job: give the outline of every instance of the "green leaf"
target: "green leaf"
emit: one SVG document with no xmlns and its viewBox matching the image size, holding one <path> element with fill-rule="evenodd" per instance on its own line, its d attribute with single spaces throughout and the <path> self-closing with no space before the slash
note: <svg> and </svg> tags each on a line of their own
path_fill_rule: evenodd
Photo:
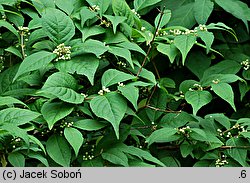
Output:
<svg viewBox="0 0 250 183">
<path fill-rule="evenodd" d="M 235 111 L 236 111 L 236 108 L 234 102 L 234 94 L 232 88 L 229 84 L 225 83 L 220 83 L 216 84 L 213 84 L 211 85 L 212 89 L 217 95 L 230 104 Z"/>
<path fill-rule="evenodd" d="M 193 114 L 196 115 L 199 109 L 210 102 L 211 102 L 212 98 L 212 95 L 207 91 L 202 91 L 198 90 L 196 91 L 187 91 L 185 94 L 185 98 L 187 102 L 188 103 L 192 105 L 193 110 Z"/>
<path fill-rule="evenodd" d="M 97 116 L 105 119 L 111 123 L 114 129 L 117 139 L 119 139 L 119 126 L 121 121 L 124 116 L 127 109 L 127 104 L 125 100 L 117 93 L 113 92 L 111 92 L 102 96 L 98 96 L 91 100 L 90 105 L 91 108 L 94 114 Z"/>
<path fill-rule="evenodd" d="M 237 18 L 242 20 L 244 23 L 248 31 L 249 31 L 248 22 L 249 18 L 245 12 L 249 11 L 248 5 L 242 2 L 243 1 L 235 0 L 215 0 L 215 2 L 227 12 L 230 13 Z"/>
<path fill-rule="evenodd" d="M 182 157 L 186 158 L 187 156 L 191 154 L 194 149 L 192 145 L 191 145 L 187 142 L 186 141 L 184 142 L 180 145 L 180 149 Z"/>
<path fill-rule="evenodd" d="M 83 130 L 90 131 L 94 131 L 99 130 L 107 126 L 107 124 L 105 123 L 100 122 L 96 120 L 90 119 L 83 119 L 85 120 L 80 120 L 73 123 L 73 127 L 75 127 Z"/>
<path fill-rule="evenodd" d="M 145 56 L 146 54 L 144 50 L 138 45 L 135 43 L 127 41 L 123 41 L 123 42 L 116 44 L 116 46 L 128 49 L 134 51 L 136 51 L 144 55 Z"/>
<path fill-rule="evenodd" d="M 249 70 L 244 70 L 242 73 L 243 78 L 247 80 L 250 80 L 250 70 L 248 69 Z"/>
<path fill-rule="evenodd" d="M 227 150 L 227 152 L 232 158 L 238 162 L 243 166 L 249 166 L 246 161 L 247 157 L 247 149 L 245 149 L 237 148 L 237 146 L 246 146 L 250 145 L 243 140 L 244 139 L 236 138 L 230 138 L 226 143 L 227 146 L 231 146 L 236 147 L 236 148 L 232 148 Z"/>
<path fill-rule="evenodd" d="M 112 85 L 117 84 L 119 82 L 123 82 L 129 80 L 135 79 L 137 77 L 130 74 L 125 73 L 114 69 L 110 69 L 106 71 L 105 71 L 101 79 L 102 86 L 108 87 Z"/>
<path fill-rule="evenodd" d="M 206 46 L 206 53 L 208 54 L 211 48 L 211 46 L 214 40 L 214 36 L 212 32 L 204 31 L 198 31 L 197 33 L 198 35 L 205 44 Z"/>
<path fill-rule="evenodd" d="M 98 60 L 95 56 L 89 55 L 83 55 L 85 56 L 80 56 L 72 58 L 70 61 L 60 61 L 55 64 L 55 67 L 62 72 L 67 72 L 71 74 L 74 74 L 75 72 L 80 75 L 85 75 L 89 80 L 92 85 L 94 85 L 94 80 L 95 72 L 96 72 L 99 65 L 99 58 Z"/>
<path fill-rule="evenodd" d="M 17 31 L 11 24 L 6 21 L 2 20 L 0 20 L 0 28 L 3 27 L 7 29 L 12 32 L 15 36 L 19 38 L 19 35 Z"/>
<path fill-rule="evenodd" d="M 74 107 L 69 105 L 65 105 L 65 104 L 61 102 L 53 103 L 47 102 L 45 103 L 44 103 L 41 109 L 41 112 L 44 118 L 47 122 L 48 124 L 48 128 L 51 130 L 56 122 L 62 119 L 67 116 L 73 111 Z"/>
<path fill-rule="evenodd" d="M 98 25 L 93 26 L 89 27 L 83 27 L 83 28 L 78 24 L 76 24 L 76 27 L 81 31 L 82 35 L 82 40 L 84 43 L 87 39 L 88 38 L 92 36 L 93 36 L 105 33 L 105 29 Z"/>
<path fill-rule="evenodd" d="M 43 151 L 45 155 L 46 153 L 46 151 L 44 146 L 40 141 L 40 140 L 36 138 L 36 137 L 32 135 L 28 135 L 29 138 L 32 142 L 33 140 L 33 143 L 37 144 Z"/>
<path fill-rule="evenodd" d="M 135 109 L 136 111 L 138 107 L 137 108 L 137 103 L 139 96 L 139 89 L 134 86 L 130 85 L 127 85 L 123 86 L 119 86 L 118 89 L 124 97 L 128 99 L 132 104 Z"/>
<path fill-rule="evenodd" d="M 76 81 L 73 76 L 72 76 L 69 74 L 61 72 L 57 72 L 49 76 L 41 90 L 41 91 L 38 92 L 38 94 L 41 93 L 49 94 L 62 100 L 69 103 L 78 104 L 82 103 L 84 100 L 84 96 L 73 91 L 77 89 L 77 85 Z"/>
<path fill-rule="evenodd" d="M 160 24 L 159 23 L 159 20 L 160 22 L 161 13 L 159 13 L 155 19 L 154 24 L 156 28 L 158 25 L 158 23 L 159 25 L 159 29 L 160 28 L 164 27 L 170 20 L 171 16 L 171 11 L 169 10 L 164 10 Z"/>
<path fill-rule="evenodd" d="M 52 60 L 56 58 L 56 54 L 49 52 L 45 51 L 41 51 L 36 53 L 35 53 L 28 56 L 23 60 L 13 80 L 14 81 L 20 76 L 23 74 L 39 69 L 48 65 Z"/>
<path fill-rule="evenodd" d="M 104 152 L 101 154 L 102 158 L 114 164 L 121 165 L 125 167 L 126 167 L 130 166 L 128 164 L 128 159 L 126 155 L 121 151 L 120 150 L 115 148 L 110 148 L 112 149 L 109 149 L 105 152 Z"/>
<path fill-rule="evenodd" d="M 65 139 L 65 138 L 59 135 L 53 134 L 55 135 L 50 136 L 47 142 L 46 143 L 46 149 L 48 154 L 54 161 L 60 165 L 65 167 L 69 167 L 70 166 L 71 156 L 71 150 L 68 143 Z"/>
<path fill-rule="evenodd" d="M 170 61 L 170 63 L 173 63 L 178 53 L 179 53 L 178 50 L 174 44 L 167 44 L 159 43 L 157 47 L 157 50 L 163 54 L 168 56 L 168 57 Z"/>
<path fill-rule="evenodd" d="M 69 15 L 71 15 L 74 9 L 74 1 L 70 0 L 72 1 L 57 0 L 55 0 L 55 3 L 57 7 L 58 7 Z"/>
<path fill-rule="evenodd" d="M 89 9 L 85 6 L 81 9 L 80 13 L 81 21 L 81 27 L 85 27 L 84 26 L 88 20 L 95 18 L 97 14 Z"/>
<path fill-rule="evenodd" d="M 198 24 L 206 24 L 207 21 L 213 10 L 214 4 L 211 0 L 195 0 L 194 9 L 194 15 L 196 20 Z"/>
<path fill-rule="evenodd" d="M 0 106 L 2 106 L 14 104 L 21 104 L 25 106 L 28 106 L 26 104 L 19 100 L 13 97 L 7 96 L 5 97 L 0 97 Z"/>
<path fill-rule="evenodd" d="M 47 167 L 49 167 L 49 165 L 47 159 L 45 158 L 41 155 L 37 153 L 33 152 L 30 152 L 26 155 L 30 158 L 37 159 L 38 160 L 42 163 Z"/>
<path fill-rule="evenodd" d="M 73 57 L 78 55 L 82 55 L 88 53 L 92 53 L 98 57 L 99 57 L 107 51 L 108 51 L 108 48 L 103 42 L 91 39 L 89 39 L 82 43 L 78 44 L 72 47 L 72 52 L 71 56 Z"/>
<path fill-rule="evenodd" d="M 8 156 L 8 161 L 15 167 L 24 167 L 25 165 L 25 159 L 24 155 L 19 152 L 11 152 Z"/>
<path fill-rule="evenodd" d="M 135 22 L 135 17 L 134 13 L 133 13 L 128 5 L 125 0 L 112 0 L 112 7 L 113 11 L 116 16 L 122 16 L 127 18 L 127 21 L 126 22 L 131 26 L 133 26 Z"/>
<path fill-rule="evenodd" d="M 115 35 L 116 34 L 116 30 L 118 25 L 126 20 L 127 18 L 122 16 L 118 16 L 104 15 L 107 19 L 111 21 L 113 27 L 113 31 Z"/>
<path fill-rule="evenodd" d="M 127 48 L 122 48 L 114 46 L 109 46 L 109 50 L 108 51 L 113 54 L 117 56 L 121 57 L 128 61 L 128 62 L 133 69 L 134 67 L 134 65 L 132 60 L 131 53 Z"/>
<path fill-rule="evenodd" d="M 176 36 L 174 40 L 174 44 L 180 51 L 182 55 L 182 61 L 183 65 L 184 65 L 186 57 L 188 53 L 191 49 L 195 43 L 196 41 L 196 37 L 191 35 L 179 35 L 181 36 Z"/>
<path fill-rule="evenodd" d="M 64 135 L 67 140 L 74 150 L 76 156 L 78 156 L 78 154 L 79 150 L 82 145 L 84 140 L 81 132 L 78 130 L 74 128 L 65 128 L 64 131 Z"/>
<path fill-rule="evenodd" d="M 197 128 L 191 128 L 190 137 L 191 138 L 195 140 L 202 141 L 209 141 L 209 139 L 208 139 L 206 134 L 204 130 Z"/>
<path fill-rule="evenodd" d="M 161 143 L 175 141 L 179 139 L 180 137 L 174 134 L 178 133 L 177 132 L 177 129 L 171 128 L 161 128 L 161 129 L 154 131 L 146 140 L 147 144 L 148 142 L 148 146 L 149 146 L 154 143 L 156 142 L 157 143 Z"/>
<path fill-rule="evenodd" d="M 42 27 L 47 36 L 53 41 L 57 43 L 57 44 L 64 43 L 70 40 L 75 34 L 75 27 L 73 22 L 71 19 L 71 18 L 61 11 L 57 9 L 51 8 L 45 10 L 47 11 L 43 14 L 42 19 Z"/>
<path fill-rule="evenodd" d="M 12 46 L 9 47 L 4 50 L 8 52 L 9 52 L 17 56 L 22 59 L 23 57 L 20 51 L 16 48 Z"/>
<path fill-rule="evenodd" d="M 7 108 L 0 111 L 0 124 L 7 123 L 11 123 L 17 125 L 17 126 L 20 125 L 24 124 L 33 120 L 42 114 L 25 109 L 15 108 Z"/>
<path fill-rule="evenodd" d="M 139 11 L 150 6 L 154 5 L 162 0 L 135 0 L 134 3 L 134 7 L 136 11 Z"/>
</svg>

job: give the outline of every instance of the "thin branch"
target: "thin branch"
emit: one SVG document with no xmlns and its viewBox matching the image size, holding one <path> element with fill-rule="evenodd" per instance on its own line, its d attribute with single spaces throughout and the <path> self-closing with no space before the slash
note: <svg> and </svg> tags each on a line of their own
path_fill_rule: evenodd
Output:
<svg viewBox="0 0 250 183">
<path fill-rule="evenodd" d="M 223 150 L 232 149 L 250 149 L 250 146 L 221 146 L 219 149 Z M 178 145 L 174 145 L 170 146 L 165 146 L 157 147 L 157 149 L 162 150 L 177 150 L 181 147 Z"/>
<path fill-rule="evenodd" d="M 152 43 L 153 45 L 156 36 L 159 30 L 160 24 L 162 20 L 164 14 L 165 6 L 164 6 L 162 11 L 160 11 L 160 15 L 161 13 L 158 24 L 153 36 L 152 40 L 149 44 L 149 45 L 146 56 L 145 56 L 142 64 L 139 70 L 138 69 L 137 77 L 139 76 L 142 70 L 142 69 L 144 66 L 146 62 L 152 48 Z"/>
<path fill-rule="evenodd" d="M 23 58 L 24 60 L 26 56 L 25 51 L 24 37 L 24 33 L 22 32 L 21 31 L 20 37 L 21 41 L 20 39 L 21 43 L 20 47 L 21 45 L 21 50 Z"/>
<path fill-rule="evenodd" d="M 168 113 L 180 113 L 183 111 L 177 111 L 162 109 L 158 108 L 148 105 L 146 105 L 145 108 L 147 108 L 157 111 Z"/>
</svg>

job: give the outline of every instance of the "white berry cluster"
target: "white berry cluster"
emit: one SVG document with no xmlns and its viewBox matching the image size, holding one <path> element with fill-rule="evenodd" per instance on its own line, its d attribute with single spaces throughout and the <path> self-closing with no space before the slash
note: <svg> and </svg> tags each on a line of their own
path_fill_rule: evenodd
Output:
<svg viewBox="0 0 250 183">
<path fill-rule="evenodd" d="M 201 85 L 196 83 L 197 84 L 194 84 L 192 88 L 189 88 L 189 91 L 193 91 L 198 90 L 202 91 L 203 89 L 203 87 Z"/>
<path fill-rule="evenodd" d="M 57 56 L 56 61 L 61 60 L 70 60 L 71 58 L 70 53 L 71 55 L 71 47 L 69 46 L 65 46 L 65 44 L 63 43 L 61 44 L 59 44 L 53 52 L 53 53 L 57 54 L 58 58 Z"/>
<path fill-rule="evenodd" d="M 94 151 L 94 147 L 96 146 L 92 145 L 92 147 L 88 153 L 88 151 L 84 153 L 86 154 L 84 155 L 83 156 L 83 160 L 87 161 L 88 160 L 92 160 L 94 157 L 93 153 Z"/>
<path fill-rule="evenodd" d="M 0 56 L 0 73 L 4 68 L 4 57 L 2 56 Z"/>
<path fill-rule="evenodd" d="M 141 18 L 141 17 L 138 12 L 137 13 L 135 9 L 130 10 L 139 18 Z"/>
<path fill-rule="evenodd" d="M 118 86 L 123 87 L 125 86 L 125 84 L 121 82 L 118 82 Z"/>
<path fill-rule="evenodd" d="M 23 36 L 30 35 L 29 28 L 27 27 L 19 26 L 18 29 L 19 34 L 21 35 L 22 33 Z"/>
<path fill-rule="evenodd" d="M 192 132 L 191 128 L 188 126 L 184 127 L 183 127 L 179 129 L 175 128 L 179 131 L 176 133 L 180 134 L 183 134 L 184 136 L 189 137 L 189 133 Z"/>
<path fill-rule="evenodd" d="M 62 128 L 68 127 L 68 128 L 73 126 L 74 122 L 69 122 L 63 121 L 61 125 L 59 126 Z"/>
<path fill-rule="evenodd" d="M 224 137 L 230 138 L 234 136 L 237 138 L 239 137 L 237 136 L 241 133 L 239 132 L 247 132 L 247 128 L 246 130 L 245 127 L 239 124 L 235 124 L 233 127 L 228 130 L 224 131 L 224 133 L 221 129 L 217 129 L 217 131 L 221 137 L 226 136 Z M 235 131 L 236 129 L 236 133 Z"/>
<path fill-rule="evenodd" d="M 121 61 L 119 61 L 118 60 L 117 65 L 121 66 L 125 68 L 127 65 L 127 64 Z"/>
<path fill-rule="evenodd" d="M 226 164 L 228 164 L 228 161 L 225 159 L 217 159 L 215 163 L 216 168 L 217 167 L 221 167 L 225 165 Z"/>
<path fill-rule="evenodd" d="M 95 12 L 100 10 L 100 7 L 98 5 L 94 5 L 90 7 L 89 7 L 91 11 L 95 11 Z"/>
<path fill-rule="evenodd" d="M 250 62 L 249 59 L 245 59 L 247 60 L 241 62 L 241 66 L 242 65 L 244 70 L 249 70 L 250 66 Z"/>
<path fill-rule="evenodd" d="M 6 21 L 7 18 L 6 15 L 2 15 L 1 18 L 2 20 Z"/>
<path fill-rule="evenodd" d="M 201 31 L 207 31 L 207 29 L 206 25 L 204 25 L 200 24 L 198 28 L 197 27 L 195 28 L 196 30 L 199 29 Z"/>
<path fill-rule="evenodd" d="M 88 96 L 87 94 L 81 93 L 80 94 L 85 98 L 89 97 Z"/>
<path fill-rule="evenodd" d="M 102 88 L 103 89 L 99 91 L 98 94 L 102 96 L 103 95 L 106 93 L 112 92 L 108 89 L 110 88 L 106 88 L 104 85 Z"/>
</svg>

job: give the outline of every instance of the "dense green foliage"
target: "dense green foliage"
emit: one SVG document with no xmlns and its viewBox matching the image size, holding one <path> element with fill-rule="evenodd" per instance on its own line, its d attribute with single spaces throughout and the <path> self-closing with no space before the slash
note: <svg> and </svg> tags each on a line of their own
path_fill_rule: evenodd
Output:
<svg viewBox="0 0 250 183">
<path fill-rule="evenodd" d="M 250 53 L 249 32 L 250 10 L 245 0 L 109 0 L 0 0 L 0 37 L 0 157 L 2 166 L 140 166 L 171 166 L 249 166 L 250 134 Z"/>
</svg>

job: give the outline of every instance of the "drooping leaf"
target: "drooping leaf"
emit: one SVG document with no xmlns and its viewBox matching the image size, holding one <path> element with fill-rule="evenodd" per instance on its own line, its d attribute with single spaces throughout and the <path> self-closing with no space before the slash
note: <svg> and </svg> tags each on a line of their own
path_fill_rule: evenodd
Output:
<svg viewBox="0 0 250 183">
<path fill-rule="evenodd" d="M 55 135 L 50 136 L 47 142 L 46 143 L 46 149 L 48 154 L 54 161 L 60 165 L 65 167 L 69 167 L 70 166 L 71 156 L 71 150 L 68 143 L 64 137 L 55 134 Z"/>
<path fill-rule="evenodd" d="M 153 5 L 161 1 L 162 0 L 135 0 L 134 3 L 134 7 L 136 11 L 139 11 L 143 9 Z"/>
<path fill-rule="evenodd" d="M 196 39 L 196 37 L 192 35 L 179 35 L 181 36 L 176 36 L 174 40 L 174 44 L 180 51 L 182 55 L 182 64 L 184 65 L 186 58 L 186 57 L 188 53 L 191 49 L 195 43 Z"/>
<path fill-rule="evenodd" d="M 6 21 L 2 20 L 0 20 L 0 28 L 3 27 L 4 27 L 10 31 L 17 37 L 19 37 L 19 35 L 17 31 L 11 24 Z"/>
<path fill-rule="evenodd" d="M 47 122 L 48 124 L 48 128 L 51 130 L 56 122 L 63 118 L 67 116 L 73 111 L 74 107 L 69 105 L 64 105 L 66 104 L 60 102 L 55 103 L 47 102 L 45 103 L 44 103 L 41 109 L 41 112 L 44 118 Z"/>
<path fill-rule="evenodd" d="M 92 85 L 94 84 L 94 79 L 95 73 L 99 65 L 99 58 L 98 60 L 95 56 L 89 55 L 83 55 L 85 56 L 80 56 L 72 58 L 70 61 L 61 61 L 56 63 L 55 65 L 57 69 L 63 72 L 67 72 L 73 74 L 76 72 L 77 74 L 81 75 L 85 75 L 89 80 Z"/>
<path fill-rule="evenodd" d="M 205 44 L 206 46 L 206 50 L 207 54 L 208 54 L 211 48 L 211 46 L 214 40 L 214 36 L 212 32 L 204 31 L 198 31 L 197 35 L 198 33 L 198 35 Z"/>
<path fill-rule="evenodd" d="M 47 159 L 40 154 L 36 153 L 31 151 L 32 152 L 30 152 L 26 155 L 30 158 L 32 158 L 38 160 L 42 163 L 47 167 L 49 167 L 49 165 Z"/>
<path fill-rule="evenodd" d="M 109 46 L 109 52 L 115 55 L 123 58 L 127 61 L 128 61 L 128 62 L 133 69 L 134 67 L 134 65 L 132 60 L 131 53 L 129 50 L 130 49 L 124 48 L 122 48 L 114 46 Z"/>
<path fill-rule="evenodd" d="M 30 110 L 17 108 L 7 108 L 0 111 L 0 124 L 1 124 L 11 123 L 18 126 L 24 124 L 33 120 L 39 116 L 40 116 L 40 114 L 36 112 Z"/>
<path fill-rule="evenodd" d="M 125 167 L 126 167 L 130 166 L 128 164 L 128 159 L 126 155 L 121 151 L 120 150 L 115 148 L 110 148 L 112 149 L 108 149 L 105 153 L 104 151 L 101 155 L 103 159 L 107 160 L 112 163 L 115 164 L 121 165 Z"/>
<path fill-rule="evenodd" d="M 206 24 L 207 21 L 213 10 L 214 4 L 211 0 L 195 0 L 194 8 L 194 12 L 195 18 L 198 24 Z"/>
<path fill-rule="evenodd" d="M 91 108 L 94 114 L 97 116 L 105 119 L 111 123 L 114 129 L 117 139 L 119 139 L 119 126 L 122 119 L 127 109 L 127 104 L 125 100 L 120 96 L 120 94 L 114 92 L 110 92 L 102 96 L 98 96 L 91 100 L 90 105 Z"/>
<path fill-rule="evenodd" d="M 91 119 L 83 119 L 85 120 L 80 120 L 73 123 L 73 126 L 80 129 L 88 131 L 92 131 L 99 130 L 107 126 L 107 125 L 108 124 L 104 123 Z"/>
<path fill-rule="evenodd" d="M 89 27 L 83 27 L 83 28 L 78 24 L 76 24 L 76 27 L 81 31 L 82 35 L 82 40 L 84 43 L 87 39 L 88 38 L 92 36 L 93 36 L 105 33 L 105 29 L 98 25 Z"/>
<path fill-rule="evenodd" d="M 81 132 L 78 130 L 74 128 L 65 128 L 64 131 L 64 135 L 67 140 L 74 150 L 76 156 L 78 156 L 78 154 L 79 150 L 82 145 L 84 140 Z"/>
<path fill-rule="evenodd" d="M 29 139 L 34 143 L 36 144 L 43 150 L 44 154 L 47 154 L 44 146 L 39 139 L 38 140 L 35 136 L 31 135 L 28 135 Z"/>
<path fill-rule="evenodd" d="M 146 140 L 147 144 L 148 142 L 148 146 L 149 146 L 154 143 L 156 142 L 157 143 L 161 143 L 174 141 L 179 139 L 180 137 L 174 134 L 178 133 L 177 132 L 177 129 L 171 128 L 161 128 L 161 129 L 154 131 Z"/>
<path fill-rule="evenodd" d="M 114 69 L 110 69 L 106 71 L 105 71 L 101 79 L 102 86 L 108 87 L 114 84 L 117 84 L 119 82 L 123 82 L 129 80 L 135 79 L 136 77 L 130 74 L 125 73 Z"/>
<path fill-rule="evenodd" d="M 209 139 L 208 139 L 206 134 L 204 130 L 197 128 L 192 128 L 192 131 L 190 133 L 190 138 L 191 138 L 195 140 L 202 141 L 209 141 Z"/>
<path fill-rule="evenodd" d="M 21 104 L 25 106 L 28 106 L 26 104 L 19 100 L 13 97 L 7 96 L 5 97 L 0 97 L 0 106 L 8 105 L 15 104 Z"/>
<path fill-rule="evenodd" d="M 137 103 L 139 96 L 139 89 L 134 86 L 130 85 L 126 85 L 124 86 L 118 87 L 118 89 L 124 97 L 125 97 L 131 102 L 135 109 L 136 111 L 138 107 L 137 108 Z"/>
<path fill-rule="evenodd" d="M 11 152 L 8 156 L 8 161 L 15 167 L 24 167 L 25 165 L 25 159 L 24 155 L 19 152 Z"/>
<path fill-rule="evenodd" d="M 195 91 L 187 91 L 185 94 L 185 98 L 187 102 L 188 103 L 192 105 L 193 110 L 193 114 L 196 115 L 199 109 L 210 102 L 212 99 L 212 95 L 207 91 L 202 91 L 199 90 Z"/>
<path fill-rule="evenodd" d="M 36 53 L 35 53 L 28 56 L 23 60 L 13 80 L 15 81 L 17 78 L 23 74 L 39 69 L 48 65 L 52 60 L 56 58 L 56 54 L 49 52 L 45 51 L 41 51 Z"/>
<path fill-rule="evenodd" d="M 23 57 L 20 51 L 16 48 L 12 46 L 9 47 L 4 50 L 8 52 L 9 52 L 17 56 L 22 59 Z"/>
<path fill-rule="evenodd" d="M 71 15 L 72 11 L 73 13 L 74 7 L 74 1 L 69 1 L 59 0 L 55 0 L 55 5 L 65 12 L 66 13 L 68 14 L 66 15 Z"/>
<path fill-rule="evenodd" d="M 128 18 L 121 16 L 117 16 L 105 15 L 106 18 L 111 21 L 113 28 L 114 34 L 116 34 L 116 30 L 118 25 L 126 20 Z"/>
<path fill-rule="evenodd" d="M 46 9 L 46 11 L 43 15 L 42 17 L 42 21 L 43 29 L 46 34 L 50 39 L 58 44 L 67 42 L 68 41 L 75 35 L 75 27 L 71 18 L 61 11 L 57 9 L 52 8 L 50 9 Z"/>
<path fill-rule="evenodd" d="M 171 16 L 171 11 L 169 10 L 164 10 L 161 20 L 160 25 L 159 22 L 160 21 L 161 13 L 159 14 L 158 15 L 155 20 L 154 23 L 155 27 L 157 27 L 159 23 L 159 29 L 160 28 L 161 28 L 165 26 L 170 20 Z"/>
<path fill-rule="evenodd" d="M 231 86 L 229 84 L 225 83 L 220 83 L 216 84 L 213 84 L 211 85 L 212 89 L 217 95 L 230 104 L 232 108 L 236 111 L 236 108 L 234 102 L 234 93 Z"/>
<path fill-rule="evenodd" d="M 178 50 L 174 44 L 167 44 L 159 43 L 157 47 L 157 50 L 165 55 L 167 55 L 170 61 L 170 63 L 173 63 L 178 53 Z"/>
<path fill-rule="evenodd" d="M 84 26 L 88 20 L 95 18 L 97 14 L 95 13 L 97 12 L 92 11 L 88 8 L 86 6 L 82 8 L 80 12 L 81 22 L 81 27 L 85 27 Z"/>
</svg>

